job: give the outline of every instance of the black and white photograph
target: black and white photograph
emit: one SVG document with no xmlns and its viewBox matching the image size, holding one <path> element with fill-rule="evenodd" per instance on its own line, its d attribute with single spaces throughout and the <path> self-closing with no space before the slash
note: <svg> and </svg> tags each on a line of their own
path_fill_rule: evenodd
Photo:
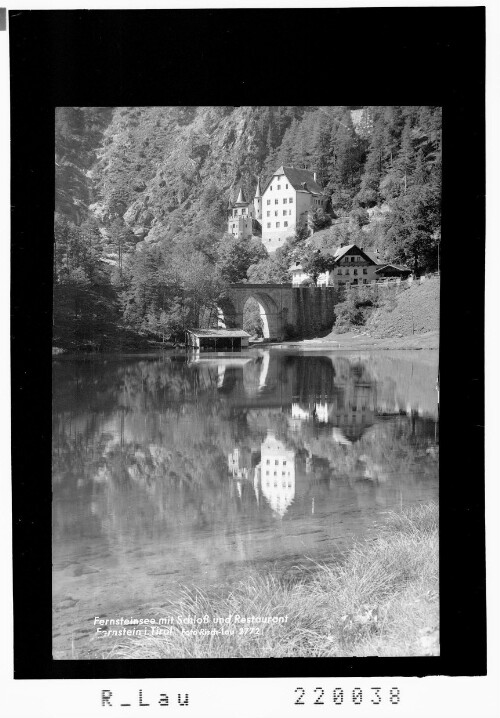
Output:
<svg viewBox="0 0 500 718">
<path fill-rule="evenodd" d="M 53 376 L 53 659 L 387 656 L 439 655 L 439 366 L 439 333 L 442 112 L 437 106 L 168 106 L 164 107 L 57 107 L 55 114 L 55 184 Z"/>
<path fill-rule="evenodd" d="M 40 718 L 169 708 L 194 715 L 309 715 L 322 706 L 405 715 L 470 716 L 482 677 L 490 681 L 492 641 L 486 639 L 486 531 L 495 525 L 495 500 L 486 491 L 484 457 L 485 267 L 494 272 L 494 255 L 485 260 L 484 8 L 182 8 L 170 10 L 8 10 L 10 64 L 12 493 L 3 502 L 12 512 L 12 552 L 4 539 L 13 578 L 13 717 L 40 703 Z"/>
</svg>

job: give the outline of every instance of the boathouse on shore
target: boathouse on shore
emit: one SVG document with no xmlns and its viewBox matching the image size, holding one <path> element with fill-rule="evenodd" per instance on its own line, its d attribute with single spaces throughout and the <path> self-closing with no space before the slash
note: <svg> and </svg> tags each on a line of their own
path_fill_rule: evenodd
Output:
<svg viewBox="0 0 500 718">
<path fill-rule="evenodd" d="M 248 347 L 250 335 L 245 331 L 238 329 L 191 329 L 186 331 L 186 346 L 204 351 L 241 351 L 241 349 Z"/>
</svg>

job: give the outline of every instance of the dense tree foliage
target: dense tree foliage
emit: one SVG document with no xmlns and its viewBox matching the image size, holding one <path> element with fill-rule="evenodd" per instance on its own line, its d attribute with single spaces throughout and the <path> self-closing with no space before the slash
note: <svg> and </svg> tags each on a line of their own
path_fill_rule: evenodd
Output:
<svg viewBox="0 0 500 718">
<path fill-rule="evenodd" d="M 176 107 L 58 108 L 56 114 L 56 210 L 54 264 L 56 293 L 64 293 L 67 317 L 82 322 L 81 306 L 87 306 L 85 335 L 95 335 L 105 305 L 121 326 L 159 340 L 176 333 L 188 323 L 198 323 L 201 314 L 211 322 L 224 283 L 237 281 L 268 282 L 290 281 L 289 267 L 292 261 L 302 261 L 315 277 L 335 248 L 350 241 L 379 252 L 381 257 L 408 264 L 415 273 L 438 268 L 440 239 L 441 155 L 441 112 L 439 107 L 370 106 L 356 109 L 343 106 L 266 107 Z M 226 234 L 226 209 L 238 186 L 252 199 L 258 175 L 264 183 L 281 163 L 314 170 L 328 197 L 327 211 L 317 210 L 276 253 L 268 257 L 258 237 L 242 242 Z"/>
</svg>

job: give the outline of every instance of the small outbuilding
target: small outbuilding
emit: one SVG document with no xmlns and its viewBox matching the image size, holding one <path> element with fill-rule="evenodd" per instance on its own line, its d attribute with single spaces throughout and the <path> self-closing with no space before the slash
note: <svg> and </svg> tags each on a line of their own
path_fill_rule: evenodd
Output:
<svg viewBox="0 0 500 718">
<path fill-rule="evenodd" d="M 191 329 L 186 331 L 186 346 L 203 351 L 210 351 L 214 352 L 225 351 L 241 351 L 241 349 L 248 347 L 250 335 L 246 331 L 238 329 Z"/>
<path fill-rule="evenodd" d="M 411 270 L 407 267 L 403 265 L 399 265 L 391 263 L 386 263 L 381 266 L 374 271 L 378 278 L 398 278 L 405 279 L 411 274 Z"/>
</svg>

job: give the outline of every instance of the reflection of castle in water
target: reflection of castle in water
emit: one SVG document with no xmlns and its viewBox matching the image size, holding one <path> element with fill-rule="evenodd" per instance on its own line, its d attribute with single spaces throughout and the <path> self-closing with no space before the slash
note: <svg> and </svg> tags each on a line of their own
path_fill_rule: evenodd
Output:
<svg viewBox="0 0 500 718">
<path fill-rule="evenodd" d="M 332 439 L 338 443 L 350 443 L 360 438 L 364 431 L 375 422 L 377 403 L 377 396 L 376 385 L 374 381 L 369 381 L 367 377 L 359 377 L 355 374 L 347 377 L 335 377 L 335 383 L 328 394 L 320 395 L 319 400 L 314 400 L 314 395 L 308 401 L 306 397 L 296 396 L 292 404 L 289 424 L 291 429 L 300 430 L 300 426 L 303 421 L 313 421 L 319 424 L 332 425 Z"/>
<path fill-rule="evenodd" d="M 236 447 L 231 454 L 228 455 L 228 470 L 230 475 L 235 479 L 248 479 L 251 471 L 251 453 L 248 449 Z"/>
<path fill-rule="evenodd" d="M 287 449 L 283 441 L 276 439 L 275 435 L 269 432 L 261 446 L 260 480 L 262 493 L 265 497 L 276 514 L 283 516 L 294 499 L 295 493 L 295 450 Z"/>
<path fill-rule="evenodd" d="M 228 366 L 223 377 L 219 373 L 217 388 L 220 394 L 225 393 L 227 402 L 233 406 L 240 406 L 250 409 L 270 409 L 279 408 L 287 417 L 290 430 L 300 432 L 303 421 L 313 423 L 324 433 L 330 431 L 332 440 L 338 443 L 350 443 L 358 441 L 367 429 L 376 423 L 378 417 L 404 414 L 437 417 L 437 406 L 433 381 L 430 385 L 430 395 L 425 395 L 426 410 L 413 399 L 414 395 L 420 397 L 422 380 L 427 381 L 427 375 L 421 373 L 413 380 L 413 366 L 410 361 L 401 374 L 394 378 L 390 372 L 392 365 L 386 362 L 374 374 L 370 371 L 368 363 L 362 360 L 345 357 L 274 354 L 268 351 L 262 351 L 254 358 L 247 360 L 244 366 Z"/>
<path fill-rule="evenodd" d="M 235 447 L 232 453 L 228 454 L 228 473 L 235 480 L 238 494 L 242 496 L 242 480 L 253 480 L 253 486 L 256 498 L 259 503 L 259 492 L 263 495 L 274 512 L 282 518 L 295 497 L 295 450 L 287 448 L 284 442 L 276 438 L 275 434 L 268 432 L 260 447 L 260 461 L 256 463 L 258 451 L 254 449 Z"/>
</svg>

